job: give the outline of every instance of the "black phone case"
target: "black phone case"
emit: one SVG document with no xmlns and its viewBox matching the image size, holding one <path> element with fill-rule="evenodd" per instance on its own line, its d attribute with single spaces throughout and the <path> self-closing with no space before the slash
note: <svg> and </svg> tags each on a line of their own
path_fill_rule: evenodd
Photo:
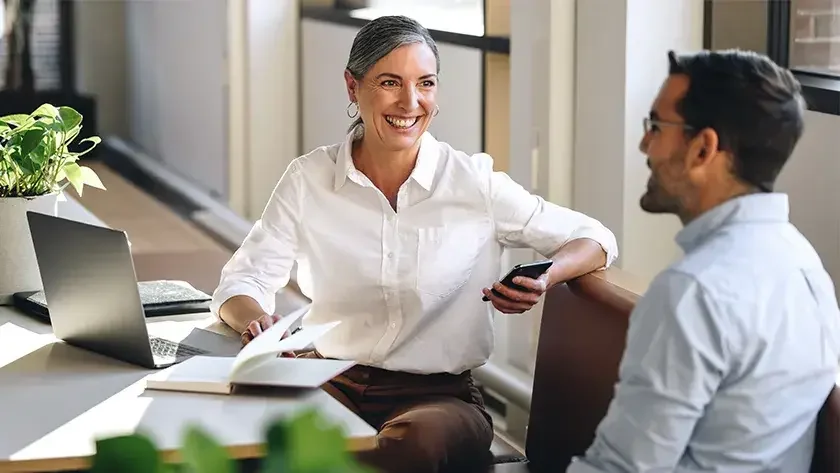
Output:
<svg viewBox="0 0 840 473">
<path fill-rule="evenodd" d="M 550 260 L 522 265 L 516 265 L 505 277 L 501 282 L 504 285 L 516 290 L 523 290 L 524 288 L 517 284 L 513 283 L 513 279 L 520 276 L 528 277 L 533 279 L 537 279 L 549 269 L 554 262 Z M 495 296 L 506 299 L 508 298 L 494 289 L 490 290 Z"/>
</svg>

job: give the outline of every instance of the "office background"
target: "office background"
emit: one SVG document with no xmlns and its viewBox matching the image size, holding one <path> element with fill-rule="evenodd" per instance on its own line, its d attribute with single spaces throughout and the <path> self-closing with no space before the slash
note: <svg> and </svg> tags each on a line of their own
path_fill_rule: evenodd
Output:
<svg viewBox="0 0 840 473">
<path fill-rule="evenodd" d="M 840 113 L 820 93 L 835 87 L 839 50 L 835 45 L 840 2 L 833 0 L 801 0 L 774 2 L 759 0 L 527 0 L 512 2 L 504 0 L 308 0 L 78 0 L 71 3 L 72 73 L 75 89 L 96 99 L 96 127 L 115 156 L 191 201 L 190 219 L 222 239 L 235 244 L 258 216 L 278 178 L 293 158 L 315 147 L 340 141 L 349 122 L 342 73 L 352 38 L 364 20 L 383 14 L 404 13 L 424 21 L 438 39 L 442 63 L 440 111 L 432 129 L 437 137 L 467 152 L 487 151 L 495 157 L 497 166 L 534 193 L 598 217 L 616 233 L 622 253 L 618 266 L 648 279 L 680 255 L 672 239 L 680 224 L 674 217 L 646 215 L 636 205 L 649 174 L 638 148 L 642 120 L 667 71 L 666 51 L 738 47 L 769 53 L 802 71 L 801 77 L 812 85 L 815 71 L 827 86 L 809 88 L 814 110 L 806 113 L 806 134 L 778 185 L 791 196 L 792 220 L 814 244 L 836 281 L 840 276 L 840 216 L 833 210 L 840 197 L 840 165 L 833 155 L 840 146 Z M 532 374 L 540 307 L 523 317 L 498 317 L 499 347 L 492 360 L 503 372 L 527 385 Z M 58 83 L 62 64 L 60 46 L 62 0 L 38 0 L 35 27 L 38 85 L 49 88 Z M 509 264 L 534 258 L 529 252 L 511 252 Z"/>
</svg>

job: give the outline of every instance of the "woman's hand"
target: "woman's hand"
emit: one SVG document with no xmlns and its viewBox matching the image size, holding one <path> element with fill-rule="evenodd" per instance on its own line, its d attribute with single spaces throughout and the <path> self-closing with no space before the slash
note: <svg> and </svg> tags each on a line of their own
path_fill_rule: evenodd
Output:
<svg viewBox="0 0 840 473">
<path fill-rule="evenodd" d="M 522 290 L 513 289 L 498 282 L 494 283 L 493 288 L 504 297 L 500 297 L 495 294 L 488 288 L 483 289 L 483 293 L 492 303 L 496 309 L 505 314 L 517 314 L 522 313 L 532 308 L 546 291 L 548 287 L 548 273 L 545 273 L 536 279 L 520 276 L 513 279 L 513 283 L 522 287 Z"/>
<path fill-rule="evenodd" d="M 246 329 L 241 335 L 241 339 L 243 346 L 246 345 L 256 337 L 279 321 L 282 317 L 279 315 L 273 315 L 265 314 L 247 325 Z M 282 357 L 295 357 L 294 353 L 283 353 Z M 289 331 L 285 331 L 281 338 L 282 340 L 290 335 Z"/>
</svg>

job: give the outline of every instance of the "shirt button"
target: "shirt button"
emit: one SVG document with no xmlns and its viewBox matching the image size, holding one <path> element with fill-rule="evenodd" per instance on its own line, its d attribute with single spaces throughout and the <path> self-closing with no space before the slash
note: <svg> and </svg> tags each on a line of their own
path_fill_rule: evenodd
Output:
<svg viewBox="0 0 840 473">
<path fill-rule="evenodd" d="M 393 258 L 394 254 L 393 252 L 389 252 L 387 255 L 387 256 L 389 259 Z"/>
<path fill-rule="evenodd" d="M 396 323 L 391 323 L 391 328 L 395 328 L 396 327 Z"/>
</svg>

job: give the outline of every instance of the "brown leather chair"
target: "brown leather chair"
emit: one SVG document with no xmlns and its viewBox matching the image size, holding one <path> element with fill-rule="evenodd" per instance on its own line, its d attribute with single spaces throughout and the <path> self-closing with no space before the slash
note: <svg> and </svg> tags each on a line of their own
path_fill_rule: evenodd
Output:
<svg viewBox="0 0 840 473">
<path fill-rule="evenodd" d="M 811 469 L 811 473 L 840 473 L 840 387 L 835 386 L 829 395 L 818 416 L 815 446 Z"/>
<path fill-rule="evenodd" d="M 618 366 L 623 352 L 629 316 L 644 286 L 619 270 L 611 269 L 582 277 L 565 285 L 554 287 L 546 296 L 541 323 L 536 360 L 533 390 L 526 444 L 527 463 L 498 464 L 491 470 L 497 473 L 527 471 L 563 471 L 573 457 L 583 453 L 593 440 L 596 427 L 605 414 L 613 394 L 614 385 L 617 380 Z M 639 288 L 632 292 L 625 287 Z"/>
<path fill-rule="evenodd" d="M 621 278 L 618 269 L 584 276 L 563 286 L 557 286 L 546 296 L 539 337 L 532 400 L 526 445 L 526 451 L 531 471 L 559 471 L 570 463 L 573 457 L 584 453 L 594 439 L 594 432 L 607 411 L 618 376 L 618 367 L 623 353 L 629 316 L 640 295 L 618 285 L 616 280 Z"/>
</svg>

